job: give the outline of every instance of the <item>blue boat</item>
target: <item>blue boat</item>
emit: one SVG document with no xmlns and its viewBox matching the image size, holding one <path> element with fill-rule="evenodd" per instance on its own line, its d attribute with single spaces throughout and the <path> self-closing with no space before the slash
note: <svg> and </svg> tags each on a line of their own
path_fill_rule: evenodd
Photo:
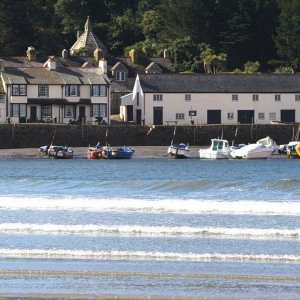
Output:
<svg viewBox="0 0 300 300">
<path fill-rule="evenodd" d="M 103 146 L 102 152 L 103 158 L 108 159 L 131 159 L 135 151 L 133 148 L 129 147 L 110 148 L 109 146 L 105 146 L 104 148 Z"/>
</svg>

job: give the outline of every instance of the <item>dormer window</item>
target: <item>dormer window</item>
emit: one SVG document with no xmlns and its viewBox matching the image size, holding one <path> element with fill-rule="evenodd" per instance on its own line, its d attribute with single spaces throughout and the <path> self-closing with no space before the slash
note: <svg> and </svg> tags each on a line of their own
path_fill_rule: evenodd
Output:
<svg viewBox="0 0 300 300">
<path fill-rule="evenodd" d="M 125 72 L 117 71 L 116 74 L 116 81 L 125 81 L 126 79 Z"/>
</svg>

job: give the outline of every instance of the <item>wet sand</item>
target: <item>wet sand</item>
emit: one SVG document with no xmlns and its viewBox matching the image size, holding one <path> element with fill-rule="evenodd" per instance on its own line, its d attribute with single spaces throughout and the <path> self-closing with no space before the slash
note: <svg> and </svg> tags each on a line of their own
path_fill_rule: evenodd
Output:
<svg viewBox="0 0 300 300">
<path fill-rule="evenodd" d="M 132 146 L 135 150 L 134 154 L 133 159 L 150 158 L 148 159 L 155 158 L 170 158 L 167 152 L 168 146 Z M 38 159 L 45 158 L 49 158 L 45 155 L 39 153 L 38 148 L 20 148 L 18 149 L 0 149 L 0 159 L 8 158 L 25 158 L 23 159 L 29 158 L 33 159 L 34 158 Z M 86 158 L 86 154 L 88 149 L 87 147 L 74 147 L 74 158 Z M 191 158 L 199 158 L 198 152 L 200 147 L 191 147 Z"/>
</svg>

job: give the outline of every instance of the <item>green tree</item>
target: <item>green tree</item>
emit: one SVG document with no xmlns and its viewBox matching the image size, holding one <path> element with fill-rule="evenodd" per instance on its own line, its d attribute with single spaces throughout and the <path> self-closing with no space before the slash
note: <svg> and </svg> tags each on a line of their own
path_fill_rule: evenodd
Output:
<svg viewBox="0 0 300 300">
<path fill-rule="evenodd" d="M 214 73 L 212 74 L 220 73 L 225 69 L 227 62 L 227 54 L 223 53 L 216 54 L 214 50 L 210 48 L 210 46 L 206 44 L 202 44 L 201 46 L 200 53 L 200 57 L 203 64 L 204 71 L 207 73 Z"/>
<path fill-rule="evenodd" d="M 300 53 L 300 2 L 297 0 L 290 0 L 288 1 L 280 0 L 280 9 L 279 24 L 277 29 L 277 33 L 274 39 L 277 50 L 278 55 L 282 60 L 285 66 L 290 67 L 294 69 L 299 69 L 300 65 L 299 61 Z"/>
<path fill-rule="evenodd" d="M 253 62 L 249 61 L 244 64 L 244 72 L 248 74 L 258 73 L 256 72 L 258 72 L 260 67 L 260 63 L 257 61 Z"/>
</svg>

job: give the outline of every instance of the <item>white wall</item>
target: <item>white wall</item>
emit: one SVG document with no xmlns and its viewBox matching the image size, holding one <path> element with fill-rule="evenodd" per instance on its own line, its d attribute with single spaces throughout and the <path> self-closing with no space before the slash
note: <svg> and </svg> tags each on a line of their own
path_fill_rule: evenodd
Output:
<svg viewBox="0 0 300 300">
<path fill-rule="evenodd" d="M 259 99 L 256 103 L 252 98 L 253 94 L 238 94 L 238 101 L 232 101 L 232 94 L 191 94 L 191 101 L 185 101 L 185 93 L 169 94 L 163 94 L 163 101 L 153 101 L 153 94 L 147 93 L 145 96 L 146 114 L 145 123 L 149 125 L 153 124 L 153 106 L 163 106 L 163 122 L 176 120 L 176 113 L 185 113 L 185 120 L 178 120 L 178 125 L 186 125 L 190 124 L 189 110 L 197 110 L 197 116 L 192 118 L 194 121 L 195 125 L 207 124 L 207 110 L 221 110 L 221 120 L 222 124 L 236 124 L 238 116 L 237 110 L 255 110 L 255 118 L 254 123 L 259 124 L 269 124 L 271 121 L 269 117 L 269 113 L 276 113 L 276 120 L 280 121 L 281 109 L 296 109 L 295 121 L 300 123 L 300 101 L 295 101 L 295 94 L 281 94 L 281 101 L 275 101 L 275 94 L 259 94 Z M 227 120 L 227 113 L 233 113 L 234 117 L 233 120 Z M 258 119 L 258 113 L 264 113 L 264 119 Z"/>
</svg>

